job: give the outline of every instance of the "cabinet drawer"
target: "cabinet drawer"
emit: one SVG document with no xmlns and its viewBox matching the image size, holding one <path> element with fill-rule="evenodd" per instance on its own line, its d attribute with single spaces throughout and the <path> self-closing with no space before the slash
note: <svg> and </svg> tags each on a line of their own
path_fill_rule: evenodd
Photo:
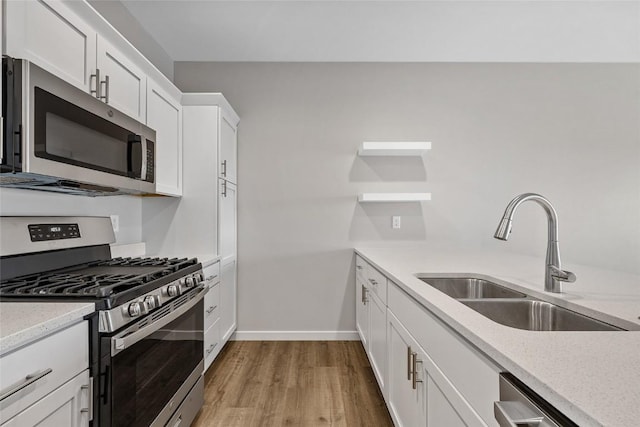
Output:
<svg viewBox="0 0 640 427">
<path fill-rule="evenodd" d="M 366 281 L 366 273 L 367 263 L 360 256 L 356 255 L 356 262 L 355 260 L 356 272 L 357 276 L 361 278 L 364 281 Z"/>
<path fill-rule="evenodd" d="M 388 309 L 401 321 L 427 353 L 435 364 L 488 425 L 495 425 L 493 410 L 493 402 L 499 400 L 499 373 L 501 369 L 461 337 L 452 329 L 445 325 L 431 313 L 391 281 L 388 292 Z"/>
<path fill-rule="evenodd" d="M 220 263 L 219 261 L 208 266 L 203 269 L 203 273 L 205 278 L 205 286 L 211 287 L 216 284 L 220 282 Z"/>
<path fill-rule="evenodd" d="M 386 305 L 387 303 L 387 278 L 371 265 L 368 265 L 367 270 L 367 277 L 366 281 L 369 288 L 371 292 L 375 293 L 382 302 Z"/>
<path fill-rule="evenodd" d="M 204 369 L 206 373 L 206 371 L 212 363 L 217 355 L 220 351 L 221 347 L 220 332 L 220 321 L 218 320 L 205 332 L 204 337 Z"/>
<path fill-rule="evenodd" d="M 48 372 L 40 378 L 11 395 L 0 402 L 0 425 L 32 404 L 45 396 L 81 372 L 87 369 L 89 365 L 88 342 L 88 326 L 86 321 L 80 323 L 55 333 L 26 346 L 0 357 L 0 389 L 2 394 L 13 387 L 27 382 L 27 376 L 39 375 Z"/>
<path fill-rule="evenodd" d="M 204 329 L 205 331 L 214 324 L 219 317 L 220 311 L 219 307 L 220 293 L 220 286 L 221 285 L 217 284 L 210 288 L 209 288 L 204 298 Z"/>
</svg>

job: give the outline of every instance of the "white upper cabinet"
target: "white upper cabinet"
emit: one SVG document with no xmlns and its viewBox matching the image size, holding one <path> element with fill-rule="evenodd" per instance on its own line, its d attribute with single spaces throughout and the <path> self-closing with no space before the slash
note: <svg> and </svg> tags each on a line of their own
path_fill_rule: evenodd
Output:
<svg viewBox="0 0 640 427">
<path fill-rule="evenodd" d="M 156 130 L 156 193 L 165 195 L 178 196 L 182 195 L 182 107 L 179 101 L 175 100 L 172 96 L 152 80 L 147 82 L 147 126 Z"/>
<path fill-rule="evenodd" d="M 165 195 L 178 196 L 182 195 L 182 118 L 180 101 L 181 92 L 100 15 L 85 1 L 41 0 L 18 1 L 12 0 L 3 2 L 5 15 L 5 53 L 11 57 L 28 60 L 55 75 L 152 128 L 156 131 L 156 193 Z M 235 134 L 234 129 L 224 129 L 224 135 Z M 231 167 L 235 177 L 235 160 Z"/>
<path fill-rule="evenodd" d="M 236 166 L 237 168 L 237 117 L 235 117 L 224 110 L 220 116 L 220 136 L 219 155 L 220 163 L 219 171 L 220 177 L 235 184 L 237 181 Z"/>
<path fill-rule="evenodd" d="M 103 101 L 124 113 L 140 121 L 145 122 L 146 102 L 146 87 L 147 77 L 141 68 L 118 50 L 104 38 L 98 35 L 97 40 L 97 68 L 99 76 L 100 94 Z"/>
<path fill-rule="evenodd" d="M 50 0 L 35 0 L 31 1 L 4 1 L 6 16 L 6 54 L 12 57 L 30 60 L 73 85 L 89 92 L 96 83 L 91 77 L 96 67 L 96 31 L 62 2 Z"/>
</svg>

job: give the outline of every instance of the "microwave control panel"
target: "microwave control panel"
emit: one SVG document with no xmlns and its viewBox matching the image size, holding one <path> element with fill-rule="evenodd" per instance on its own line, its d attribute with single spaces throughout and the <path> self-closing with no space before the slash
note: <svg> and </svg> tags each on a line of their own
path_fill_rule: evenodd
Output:
<svg viewBox="0 0 640 427">
<path fill-rule="evenodd" d="M 78 224 L 68 224 L 32 224 L 28 225 L 29 234 L 32 242 L 41 241 L 58 240 L 76 238 L 81 238 Z"/>
</svg>

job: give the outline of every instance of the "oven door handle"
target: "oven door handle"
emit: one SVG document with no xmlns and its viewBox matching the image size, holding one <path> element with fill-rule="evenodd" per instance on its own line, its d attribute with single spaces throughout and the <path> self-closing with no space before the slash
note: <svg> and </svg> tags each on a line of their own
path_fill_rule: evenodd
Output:
<svg viewBox="0 0 640 427">
<path fill-rule="evenodd" d="M 181 316 L 187 312 L 203 299 L 204 295 L 204 288 L 200 288 L 198 294 L 187 302 L 165 316 L 146 326 L 134 332 L 126 330 L 111 338 L 111 355 L 114 356 L 128 348 L 134 344 L 155 332 Z"/>
</svg>

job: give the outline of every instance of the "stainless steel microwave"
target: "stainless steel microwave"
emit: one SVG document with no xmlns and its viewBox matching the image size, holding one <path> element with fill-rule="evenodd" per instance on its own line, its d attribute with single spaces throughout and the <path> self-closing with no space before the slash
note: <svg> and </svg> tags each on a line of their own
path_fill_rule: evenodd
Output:
<svg viewBox="0 0 640 427">
<path fill-rule="evenodd" d="M 1 149 L 0 185 L 7 187 L 25 188 L 88 195 L 155 193 L 155 131 L 78 88 L 53 75 L 28 61 L 4 57 L 2 62 L 3 80 L 2 118 L 3 126 Z"/>
</svg>

